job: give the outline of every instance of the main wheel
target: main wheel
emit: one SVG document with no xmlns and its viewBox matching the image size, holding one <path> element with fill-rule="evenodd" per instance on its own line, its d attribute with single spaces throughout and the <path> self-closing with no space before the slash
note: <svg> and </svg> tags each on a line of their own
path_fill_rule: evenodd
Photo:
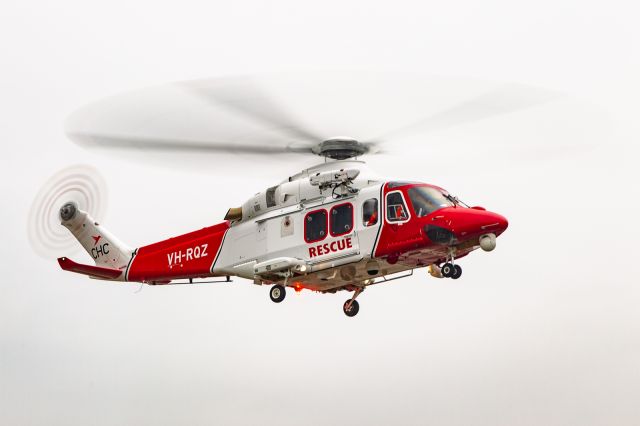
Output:
<svg viewBox="0 0 640 426">
<path fill-rule="evenodd" d="M 442 266 L 441 271 L 443 277 L 449 278 L 453 276 L 455 269 L 454 265 L 450 263 L 446 263 Z"/>
<path fill-rule="evenodd" d="M 350 301 L 350 299 L 344 303 L 343 308 L 344 314 L 350 317 L 356 316 L 355 315 L 359 312 L 359 303 L 355 300 L 351 301 L 351 305 L 348 310 L 347 307 Z"/>
<path fill-rule="evenodd" d="M 274 285 L 270 290 L 270 297 L 273 302 L 278 303 L 282 302 L 285 298 L 286 294 L 286 292 L 285 288 L 281 285 Z"/>
<path fill-rule="evenodd" d="M 454 271 L 452 275 L 451 276 L 452 279 L 459 279 L 462 273 L 462 269 L 458 264 L 454 265 Z"/>
</svg>

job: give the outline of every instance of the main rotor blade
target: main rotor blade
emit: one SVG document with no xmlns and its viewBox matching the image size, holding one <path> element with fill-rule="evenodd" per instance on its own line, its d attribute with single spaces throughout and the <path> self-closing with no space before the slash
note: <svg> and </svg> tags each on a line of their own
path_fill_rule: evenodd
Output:
<svg viewBox="0 0 640 426">
<path fill-rule="evenodd" d="M 516 84 L 510 84 L 501 86 L 493 90 L 425 118 L 388 132 L 378 138 L 374 138 L 378 143 L 389 140 L 396 139 L 414 134 L 420 134 L 433 132 L 506 114 L 512 113 L 552 101 L 562 96 L 560 93 Z"/>
<path fill-rule="evenodd" d="M 211 80 L 201 80 L 179 83 L 179 86 L 200 98 L 207 103 L 212 103 L 224 106 L 229 109 L 242 114 L 246 117 L 269 127 L 273 130 L 279 131 L 302 142 L 307 142 L 315 145 L 327 138 L 315 133 L 307 128 L 291 116 L 274 98 L 270 96 L 248 77 L 242 78 L 237 77 Z"/>
<path fill-rule="evenodd" d="M 183 152 L 238 153 L 261 154 L 296 153 L 310 153 L 312 149 L 303 147 L 264 145 L 246 145 L 234 143 L 223 143 L 176 139 L 149 138 L 132 136 L 111 135 L 98 133 L 80 132 L 71 132 L 66 135 L 77 144 L 87 147 L 96 147 L 108 149 L 134 149 L 173 152 Z"/>
</svg>

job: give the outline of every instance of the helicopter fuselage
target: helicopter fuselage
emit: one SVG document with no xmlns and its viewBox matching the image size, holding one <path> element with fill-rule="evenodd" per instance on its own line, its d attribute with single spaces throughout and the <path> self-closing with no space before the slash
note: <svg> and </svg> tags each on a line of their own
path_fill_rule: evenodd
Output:
<svg viewBox="0 0 640 426">
<path fill-rule="evenodd" d="M 495 238 L 507 228 L 507 220 L 502 216 L 482 209 L 465 207 L 441 188 L 432 185 L 380 180 L 368 172 L 359 161 L 345 161 L 323 164 L 295 176 L 250 198 L 241 208 L 231 209 L 226 221 L 212 227 L 140 248 L 134 252 L 122 279 L 160 285 L 181 279 L 191 279 L 215 276 L 238 276 L 252 280 L 257 284 L 280 284 L 324 292 L 370 285 L 378 278 L 417 268 L 433 265 L 437 267 L 450 259 L 459 258 L 480 247 L 481 238 Z"/>
</svg>

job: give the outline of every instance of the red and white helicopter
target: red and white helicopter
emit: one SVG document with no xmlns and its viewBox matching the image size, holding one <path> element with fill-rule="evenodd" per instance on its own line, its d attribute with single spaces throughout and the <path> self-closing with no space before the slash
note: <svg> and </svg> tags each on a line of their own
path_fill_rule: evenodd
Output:
<svg viewBox="0 0 640 426">
<path fill-rule="evenodd" d="M 353 294 L 342 306 L 346 316 L 355 316 L 359 310 L 357 298 L 367 287 L 413 274 L 414 269 L 425 267 L 433 277 L 457 279 L 463 272 L 458 260 L 479 248 L 491 252 L 496 246 L 496 239 L 507 229 L 508 223 L 505 217 L 480 207 L 470 207 L 441 187 L 429 183 L 390 181 L 373 173 L 358 157 L 374 151 L 376 145 L 345 137 L 311 141 L 316 136 L 290 123 L 284 126 L 280 115 L 277 124 L 292 130 L 309 142 L 304 145 L 269 147 L 217 144 L 199 144 L 114 135 L 97 132 L 68 130 L 69 137 L 87 147 L 147 148 L 255 152 L 306 152 L 325 157 L 325 162 L 292 175 L 248 199 L 242 206 L 230 208 L 221 223 L 134 249 L 121 242 L 74 202 L 66 202 L 59 209 L 59 219 L 95 261 L 95 265 L 79 264 L 65 256 L 57 259 L 62 269 L 102 280 L 135 282 L 156 285 L 198 282 L 215 277 L 239 277 L 251 280 L 254 284 L 270 286 L 270 297 L 273 302 L 283 302 L 288 288 L 298 291 L 306 289 L 324 293 L 347 291 Z M 277 121 L 267 114 L 257 114 L 255 106 L 244 110 L 245 115 L 256 116 L 261 120 Z M 230 104 L 227 91 L 215 101 Z M 231 108 L 238 110 L 243 107 L 235 102 Z"/>
</svg>

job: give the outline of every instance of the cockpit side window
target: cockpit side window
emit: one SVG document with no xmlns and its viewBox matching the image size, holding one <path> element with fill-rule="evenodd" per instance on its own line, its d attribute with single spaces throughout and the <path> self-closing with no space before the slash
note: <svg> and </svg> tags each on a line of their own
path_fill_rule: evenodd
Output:
<svg viewBox="0 0 640 426">
<path fill-rule="evenodd" d="M 386 199 L 386 213 L 388 222 L 402 222 L 407 221 L 409 217 L 406 205 L 403 197 L 401 191 L 395 191 L 387 194 Z"/>
<path fill-rule="evenodd" d="M 375 197 L 367 200 L 363 203 L 362 210 L 363 225 L 366 227 L 372 226 L 378 224 L 378 201 Z"/>
<path fill-rule="evenodd" d="M 453 202 L 445 196 L 442 192 L 435 188 L 424 186 L 409 188 L 408 194 L 415 213 L 417 217 L 423 217 L 441 208 L 454 206 Z"/>
</svg>

